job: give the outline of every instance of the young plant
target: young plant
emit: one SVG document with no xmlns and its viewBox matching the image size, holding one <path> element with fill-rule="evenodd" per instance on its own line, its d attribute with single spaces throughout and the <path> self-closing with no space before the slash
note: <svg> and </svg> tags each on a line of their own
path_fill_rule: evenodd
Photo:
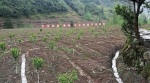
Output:
<svg viewBox="0 0 150 83">
<path fill-rule="evenodd" d="M 83 35 L 84 31 L 85 30 L 80 30 L 79 33 L 81 35 Z"/>
<path fill-rule="evenodd" d="M 68 37 L 72 36 L 70 35 L 73 34 L 73 30 L 69 30 L 69 32 L 67 34 Z"/>
<path fill-rule="evenodd" d="M 35 57 L 37 58 L 33 58 L 32 63 L 33 61 L 33 64 L 36 68 L 38 79 L 38 83 L 39 83 L 39 74 L 38 69 L 42 67 L 44 63 L 44 60 L 41 58 Z"/>
<path fill-rule="evenodd" d="M 62 33 L 62 28 L 59 28 L 57 32 L 57 36 L 58 34 L 60 36 Z"/>
<path fill-rule="evenodd" d="M 5 36 L 1 36 L 1 37 L 2 42 L 5 38 Z"/>
<path fill-rule="evenodd" d="M 35 40 L 37 36 L 35 33 L 32 33 L 32 36 L 34 39 Z"/>
<path fill-rule="evenodd" d="M 20 45 L 22 41 L 22 38 L 19 38 L 18 41 Z"/>
<path fill-rule="evenodd" d="M 76 40 L 72 39 L 72 43 L 73 49 L 73 54 L 74 56 L 75 48 L 74 50 L 75 45 L 75 41 Z"/>
<path fill-rule="evenodd" d="M 4 52 L 6 48 L 6 44 L 4 42 L 0 42 L 0 57 L 4 56 L 5 54 L 5 52 Z"/>
<path fill-rule="evenodd" d="M 74 70 L 73 69 L 71 73 L 69 73 L 67 72 L 63 74 L 58 76 L 58 81 L 61 83 L 74 83 L 74 81 L 78 80 L 78 76 L 76 71 Z"/>
<path fill-rule="evenodd" d="M 34 52 L 35 43 L 36 37 L 37 37 L 35 33 L 31 33 L 33 34 L 29 36 L 30 43 L 31 41 L 33 44 L 33 50 Z"/>
<path fill-rule="evenodd" d="M 79 40 L 81 39 L 81 35 L 79 34 L 77 34 L 78 41 Z"/>
<path fill-rule="evenodd" d="M 21 50 L 16 48 L 11 48 L 10 51 L 12 56 L 15 60 L 16 68 L 16 74 L 18 74 L 18 65 L 17 61 L 16 61 L 19 55 Z"/>
<path fill-rule="evenodd" d="M 94 32 L 95 30 L 93 27 L 91 31 L 93 35 Z"/>
<path fill-rule="evenodd" d="M 50 36 L 50 32 L 48 31 L 46 34 L 47 37 Z"/>
<path fill-rule="evenodd" d="M 0 49 L 3 51 L 5 51 L 6 47 L 6 44 L 4 42 L 0 42 Z"/>
<path fill-rule="evenodd" d="M 57 43 L 57 49 L 58 47 L 58 43 L 60 39 L 60 36 L 55 36 L 55 40 Z"/>
<path fill-rule="evenodd" d="M 59 42 L 58 41 L 60 40 L 60 36 L 55 36 L 55 41 Z"/>
<path fill-rule="evenodd" d="M 49 44 L 49 48 L 50 48 L 52 52 L 53 62 L 54 60 L 53 49 L 54 51 L 56 47 L 55 46 L 55 42 L 54 41 L 50 41 Z"/>
<path fill-rule="evenodd" d="M 95 39 L 96 37 L 97 39 L 97 37 L 99 34 L 99 32 L 94 32 L 93 34 Z"/>
<path fill-rule="evenodd" d="M 40 32 L 41 34 L 43 30 L 41 29 L 43 28 L 40 28 Z"/>
<path fill-rule="evenodd" d="M 48 37 L 44 36 L 43 39 L 45 46 L 46 49 L 47 38 Z"/>
<path fill-rule="evenodd" d="M 42 32 L 43 30 L 41 27 L 40 30 L 41 36 L 43 36 Z"/>
<path fill-rule="evenodd" d="M 9 37 L 11 41 L 11 43 L 13 43 L 13 39 L 15 35 L 16 34 L 9 34 Z"/>
<path fill-rule="evenodd" d="M 107 34 L 107 29 L 105 28 L 103 28 L 104 33 L 105 35 L 105 39 Z"/>
<path fill-rule="evenodd" d="M 12 40 L 14 38 L 15 34 L 9 34 L 9 38 Z"/>
</svg>

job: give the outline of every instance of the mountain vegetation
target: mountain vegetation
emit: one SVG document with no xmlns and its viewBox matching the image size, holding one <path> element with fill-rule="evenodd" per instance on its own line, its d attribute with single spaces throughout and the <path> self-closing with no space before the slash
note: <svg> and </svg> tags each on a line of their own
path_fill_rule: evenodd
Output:
<svg viewBox="0 0 150 83">
<path fill-rule="evenodd" d="M 0 17 L 7 17 L 18 18 L 25 17 L 29 18 L 31 15 L 42 14 L 50 14 L 54 12 L 67 12 L 71 10 L 76 12 L 78 16 L 85 16 L 87 12 L 88 13 L 92 13 L 90 14 L 100 16 L 101 13 L 102 15 L 101 17 L 105 19 L 104 12 L 108 12 L 111 13 L 114 6 L 117 2 L 114 2 L 110 0 L 14 0 L 1 0 L 0 3 Z"/>
</svg>

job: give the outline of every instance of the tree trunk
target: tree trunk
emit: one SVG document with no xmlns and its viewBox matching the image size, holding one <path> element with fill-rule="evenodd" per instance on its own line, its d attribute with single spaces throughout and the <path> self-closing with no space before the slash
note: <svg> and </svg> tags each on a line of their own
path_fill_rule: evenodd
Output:
<svg viewBox="0 0 150 83">
<path fill-rule="evenodd" d="M 137 9 L 136 11 L 136 6 L 135 2 L 133 2 L 134 8 L 134 28 L 135 36 L 138 42 L 140 42 L 140 37 L 139 33 L 138 22 L 139 10 L 139 4 Z"/>
<path fill-rule="evenodd" d="M 16 76 L 18 73 L 18 64 L 16 60 L 15 61 L 16 69 L 15 74 L 16 72 Z"/>
<path fill-rule="evenodd" d="M 38 82 L 39 83 L 39 75 L 38 68 L 37 70 Z"/>
<path fill-rule="evenodd" d="M 135 32 L 135 36 L 138 42 L 140 42 L 140 38 L 138 25 L 138 15 L 135 15 L 135 21 L 134 26 L 135 30 L 134 28 Z"/>
</svg>

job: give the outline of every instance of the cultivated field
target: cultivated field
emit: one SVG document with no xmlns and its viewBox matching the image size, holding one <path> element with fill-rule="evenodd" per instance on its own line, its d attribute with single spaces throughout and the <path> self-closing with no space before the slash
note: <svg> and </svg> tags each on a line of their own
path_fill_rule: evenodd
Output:
<svg viewBox="0 0 150 83">
<path fill-rule="evenodd" d="M 6 48 L 4 51 L 0 50 L 0 83 L 21 83 L 21 65 L 22 61 L 21 57 L 24 53 L 25 55 L 26 60 L 25 69 L 25 74 L 27 79 L 27 83 L 37 83 L 37 78 L 38 80 L 36 69 L 32 63 L 32 59 L 36 57 L 43 58 L 44 62 L 43 66 L 39 69 L 38 70 L 40 83 L 59 83 L 58 81 L 58 77 L 63 74 L 67 72 L 69 73 L 73 70 L 77 71 L 78 80 L 75 80 L 75 83 L 117 83 L 114 76 L 113 77 L 113 72 L 111 66 L 111 62 L 112 58 L 117 50 L 119 50 L 123 45 L 125 41 L 125 37 L 122 32 L 121 32 L 119 27 L 102 27 L 98 28 L 92 27 L 88 27 L 80 28 L 82 27 L 78 28 L 45 28 L 40 30 L 40 28 L 34 28 L 28 29 L 24 28 L 22 29 L 4 30 L 0 30 L 0 35 L 1 37 L 0 42 L 5 42 L 6 44 Z M 17 48 L 21 49 L 21 52 L 16 60 L 18 64 L 18 74 L 15 74 L 15 60 L 10 52 L 11 47 L 12 48 Z M 14 33 L 14 38 L 9 35 L 13 35 Z M 142 83 L 139 81 L 135 83 Z M 54 42 L 55 44 L 51 43 Z"/>
</svg>

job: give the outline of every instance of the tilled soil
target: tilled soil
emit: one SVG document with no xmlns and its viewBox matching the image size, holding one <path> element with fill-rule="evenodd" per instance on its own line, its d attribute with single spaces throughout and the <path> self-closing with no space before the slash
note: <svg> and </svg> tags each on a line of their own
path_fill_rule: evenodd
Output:
<svg viewBox="0 0 150 83">
<path fill-rule="evenodd" d="M 25 73 L 27 78 L 27 82 L 30 83 L 37 83 L 37 75 L 36 68 L 33 66 L 32 61 L 33 58 L 38 57 L 42 58 L 44 60 L 44 64 L 43 67 L 38 70 L 40 75 L 40 83 L 58 83 L 57 76 L 66 72 L 71 72 L 73 69 L 77 71 L 78 75 L 78 80 L 74 82 L 77 83 L 117 83 L 114 76 L 113 77 L 113 72 L 111 67 L 112 63 L 112 59 L 115 54 L 116 51 L 122 48 L 123 44 L 124 44 L 125 38 L 119 28 L 115 28 L 111 29 L 108 29 L 108 30 L 107 34 L 104 34 L 102 29 L 100 28 L 95 28 L 95 31 L 100 32 L 100 33 L 96 39 L 91 32 L 91 28 L 74 28 L 72 29 L 68 28 L 62 29 L 61 33 L 60 34 L 60 40 L 55 42 L 56 46 L 56 50 L 51 50 L 49 47 L 48 43 L 44 44 L 42 36 L 47 35 L 48 41 L 49 42 L 54 40 L 56 35 L 59 30 L 60 29 L 43 29 L 43 34 L 39 34 L 39 29 L 26 29 L 6 30 L 2 30 L 0 31 L 0 35 L 4 35 L 6 39 L 1 39 L 1 41 L 7 42 L 7 50 L 6 48 L 7 53 L 3 56 L 0 57 L 0 83 L 20 83 L 21 81 L 21 77 L 20 73 L 21 69 L 21 57 L 25 52 L 26 62 L 26 69 Z M 18 59 L 17 58 L 19 72 L 16 76 L 15 71 L 15 62 L 9 51 L 12 47 L 22 48 L 21 49 L 21 53 Z M 147 83 L 142 77 L 140 81 L 139 78 L 134 78 L 133 76 L 131 79 L 129 75 L 130 80 L 124 80 L 124 83 Z M 29 36 L 32 32 L 36 33 L 37 35 L 36 41 L 34 49 L 33 50 L 32 42 L 30 42 L 28 38 Z M 8 34 L 12 33 L 17 34 L 12 42 L 5 33 L 9 33 Z M 84 30 L 84 34 L 83 34 L 81 39 L 77 39 L 77 35 L 80 30 Z M 70 36 L 66 36 L 69 30 L 73 30 L 74 31 L 72 35 Z M 20 45 L 17 40 L 20 38 L 23 38 L 23 41 Z M 123 75 L 127 74 L 126 70 L 125 72 L 121 73 L 121 78 L 124 79 Z M 75 45 L 73 48 L 72 41 L 73 40 L 75 41 Z M 74 53 L 73 54 L 72 49 L 75 49 Z M 121 66 L 117 66 L 121 68 L 123 67 Z M 134 81 L 136 80 L 138 81 L 136 82 Z"/>
</svg>

